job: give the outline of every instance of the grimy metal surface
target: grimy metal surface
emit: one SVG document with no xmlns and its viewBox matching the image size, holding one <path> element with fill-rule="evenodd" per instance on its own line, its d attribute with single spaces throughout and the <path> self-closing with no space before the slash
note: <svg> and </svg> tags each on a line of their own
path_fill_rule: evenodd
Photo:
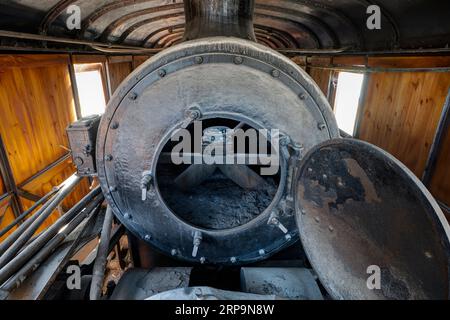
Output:
<svg viewBox="0 0 450 320">
<path fill-rule="evenodd" d="M 254 0 L 213 0 L 209 1 L 195 0 L 184 0 L 185 8 L 184 12 L 186 21 L 185 26 L 184 41 L 216 36 L 229 36 L 256 41 L 255 33 L 253 27 Z"/>
<path fill-rule="evenodd" d="M 450 11 L 450 2 L 439 0 L 314 0 L 255 0 L 254 22 L 256 31 L 262 31 L 257 25 L 263 26 L 270 31 L 266 34 L 255 33 L 257 41 L 265 45 L 276 44 L 277 34 L 289 35 L 296 40 L 297 45 L 289 44 L 289 48 L 315 49 L 346 48 L 350 51 L 372 51 L 429 48 L 445 48 L 450 41 L 450 21 L 447 16 Z M 128 44 L 142 44 L 149 35 L 160 30 L 149 42 L 153 46 L 158 46 L 166 35 L 172 33 L 176 26 L 184 24 L 184 2 L 179 0 L 41 0 L 2 0 L 0 4 L 0 30 L 6 30 L 59 36 Z M 369 30 L 366 25 L 368 16 L 367 9 L 371 5 L 378 5 L 381 10 L 381 30 Z M 81 14 L 81 29 L 69 30 L 65 24 L 73 11 L 67 10 L 73 5 L 79 6 Z M 208 3 L 232 3 L 236 0 L 201 1 Z"/>
<path fill-rule="evenodd" d="M 280 179 L 275 197 L 267 208 L 251 221 L 231 228 L 208 229 L 190 223 L 173 212 L 165 202 L 159 184 L 158 159 L 171 134 L 187 121 L 186 111 L 195 109 L 201 112 L 200 120 L 223 118 L 249 124 L 254 128 L 279 129 L 307 151 L 318 143 L 339 136 L 337 125 L 326 99 L 308 75 L 291 61 L 274 51 L 253 42 L 229 37 L 217 37 L 187 42 L 164 51 L 143 64 L 123 82 L 112 98 L 102 119 L 97 140 L 97 169 L 103 191 L 117 218 L 137 236 L 165 253 L 187 261 L 217 264 L 241 264 L 264 259 L 294 242 L 299 237 L 293 211 L 286 203 L 287 190 L 286 185 L 288 164 L 286 160 L 281 161 Z M 153 179 L 143 202 L 142 197 L 142 177 L 149 172 Z M 279 221 L 287 230 L 268 223 L 270 215 L 277 212 Z M 193 243 L 198 233 L 202 235 L 197 256 L 193 257 Z"/>
<path fill-rule="evenodd" d="M 449 299 L 450 227 L 437 203 L 420 181 L 402 164 L 388 153 L 368 143 L 351 139 L 337 139 L 317 145 L 303 158 L 296 182 L 297 189 L 296 202 L 297 221 L 303 246 L 314 269 L 328 292 L 337 299 Z M 380 274 L 379 288 L 369 287 L 368 283 L 375 286 L 377 282 L 369 276 Z"/>
</svg>

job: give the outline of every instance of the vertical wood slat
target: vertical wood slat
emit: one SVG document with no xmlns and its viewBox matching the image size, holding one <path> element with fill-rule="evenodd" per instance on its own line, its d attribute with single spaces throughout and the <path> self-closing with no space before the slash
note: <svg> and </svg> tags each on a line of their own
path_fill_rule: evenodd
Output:
<svg viewBox="0 0 450 320">
<path fill-rule="evenodd" d="M 450 83 L 450 73 L 374 73 L 369 75 L 368 85 L 359 138 L 374 144 L 391 153 L 409 167 L 418 177 L 422 175 L 437 126 Z"/>
</svg>

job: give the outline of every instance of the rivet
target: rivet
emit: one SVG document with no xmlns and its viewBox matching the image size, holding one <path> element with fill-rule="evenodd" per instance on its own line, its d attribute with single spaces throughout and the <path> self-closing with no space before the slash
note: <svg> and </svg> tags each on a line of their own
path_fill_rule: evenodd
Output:
<svg viewBox="0 0 450 320">
<path fill-rule="evenodd" d="M 171 251 L 171 255 L 173 256 L 177 255 L 177 250 L 176 249 L 172 249 Z"/>
<path fill-rule="evenodd" d="M 318 224 L 320 222 L 320 218 L 319 217 L 315 217 L 315 220 Z"/>
<path fill-rule="evenodd" d="M 425 253 L 426 258 L 430 259 L 434 257 L 433 256 L 431 252 L 427 251 Z"/>
<path fill-rule="evenodd" d="M 116 192 L 117 191 L 117 187 L 115 186 L 110 186 L 109 189 L 110 192 Z"/>
<path fill-rule="evenodd" d="M 113 160 L 113 156 L 110 154 L 109 153 L 106 157 L 106 161 L 112 161 Z"/>
<path fill-rule="evenodd" d="M 158 74 L 160 77 L 164 77 L 166 75 L 166 71 L 164 69 L 160 69 L 158 72 Z"/>
<path fill-rule="evenodd" d="M 138 96 L 138 94 L 134 92 L 133 92 L 129 95 L 129 99 L 132 100 L 136 100 Z"/>
<path fill-rule="evenodd" d="M 292 239 L 292 238 L 290 234 L 286 234 L 285 237 L 286 240 L 289 241 Z"/>
<path fill-rule="evenodd" d="M 309 171 L 307 172 L 311 172 L 309 173 L 313 172 L 313 169 L 311 168 L 306 169 Z"/>
<path fill-rule="evenodd" d="M 301 212 L 303 215 L 306 215 L 306 210 L 304 209 L 302 209 Z"/>
<path fill-rule="evenodd" d="M 117 129 L 119 127 L 119 123 L 118 122 L 114 122 L 113 124 L 112 122 L 111 129 Z"/>
<path fill-rule="evenodd" d="M 280 76 L 280 72 L 278 70 L 274 69 L 271 73 L 273 77 L 278 78 Z"/>
<path fill-rule="evenodd" d="M 233 262 L 233 264 L 237 262 L 237 261 L 236 257 L 231 257 L 230 260 L 232 264 Z"/>
<path fill-rule="evenodd" d="M 234 59 L 234 63 L 238 65 L 243 63 L 243 58 L 239 56 L 236 56 Z"/>
<path fill-rule="evenodd" d="M 325 174 L 324 173 L 322 177 L 324 178 L 322 179 L 327 179 L 329 177 Z"/>
<path fill-rule="evenodd" d="M 263 256 L 264 254 L 265 256 L 265 250 L 264 249 L 260 249 L 259 251 L 259 255 Z"/>
<path fill-rule="evenodd" d="M 306 98 L 306 94 L 305 93 L 301 93 L 299 96 L 299 97 L 301 100 L 305 100 Z"/>
<path fill-rule="evenodd" d="M 200 263 L 203 264 L 206 262 L 206 258 L 205 257 L 201 257 L 200 259 Z"/>
<path fill-rule="evenodd" d="M 124 218 L 129 219 L 131 219 L 131 215 L 129 213 L 125 213 L 124 216 Z"/>
<path fill-rule="evenodd" d="M 326 127 L 325 123 L 321 123 L 323 122 L 319 123 L 318 122 L 318 126 L 319 130 L 324 130 Z"/>
<path fill-rule="evenodd" d="M 330 225 L 328 228 L 330 232 L 333 232 L 334 230 L 334 228 Z"/>
<path fill-rule="evenodd" d="M 146 234 L 144 238 L 147 242 L 148 241 L 151 240 L 151 236 L 148 234 Z"/>
<path fill-rule="evenodd" d="M 203 62 L 203 58 L 200 56 L 196 56 L 198 57 L 194 57 L 196 58 L 194 59 L 196 64 L 202 64 Z"/>
</svg>

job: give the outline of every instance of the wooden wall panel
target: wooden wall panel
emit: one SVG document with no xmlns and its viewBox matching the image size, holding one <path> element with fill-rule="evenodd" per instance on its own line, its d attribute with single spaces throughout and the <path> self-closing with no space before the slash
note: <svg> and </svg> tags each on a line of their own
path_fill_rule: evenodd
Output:
<svg viewBox="0 0 450 320">
<path fill-rule="evenodd" d="M 133 69 L 132 67 L 132 63 L 131 61 L 129 62 L 123 62 L 111 63 L 111 62 L 108 64 L 110 81 L 111 90 L 112 94 L 118 87 L 125 78 L 131 73 Z"/>
<path fill-rule="evenodd" d="M 327 96 L 330 82 L 330 78 L 333 72 L 332 70 L 328 70 L 316 68 L 311 68 L 309 73 L 310 75 L 317 84 L 326 97 Z"/>
<path fill-rule="evenodd" d="M 359 138 L 374 144 L 391 153 L 409 167 L 418 177 L 422 175 L 442 109 L 450 84 L 450 73 L 375 73 L 370 75 L 367 90 L 362 119 L 360 126 Z"/>
<path fill-rule="evenodd" d="M 0 73 L 0 104 L 2 115 L 0 122 L 0 133 L 3 137 L 16 182 L 20 183 L 67 153 L 68 143 L 65 131 L 68 124 L 75 120 L 75 111 L 67 65 L 63 64 L 40 68 L 20 68 L 7 69 Z"/>
<path fill-rule="evenodd" d="M 68 125 L 76 119 L 73 96 L 68 67 L 68 56 L 57 55 L 52 59 L 46 55 L 16 57 L 0 56 L 0 134 L 3 138 L 15 180 L 19 184 L 43 169 L 67 153 L 68 142 L 65 130 Z M 69 160 L 53 168 L 24 187 L 28 191 L 39 196 L 44 196 L 54 186 L 59 184 L 76 171 Z M 88 192 L 88 183 L 84 181 L 63 204 L 62 208 L 67 210 Z M 9 211 L 1 223 L 0 228 L 5 227 L 15 218 Z M 54 222 L 59 216 L 59 212 L 55 212 L 44 224 L 40 230 Z M 20 198 L 25 210 L 33 204 L 33 202 Z M 16 60 L 17 64 L 7 64 L 11 61 Z M 23 61 L 27 63 L 21 65 L 17 61 Z"/>
</svg>

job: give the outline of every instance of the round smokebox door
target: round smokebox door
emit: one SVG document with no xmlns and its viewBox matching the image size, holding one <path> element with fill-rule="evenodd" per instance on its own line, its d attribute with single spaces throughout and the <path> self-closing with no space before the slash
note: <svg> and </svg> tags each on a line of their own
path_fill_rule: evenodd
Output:
<svg viewBox="0 0 450 320">
<path fill-rule="evenodd" d="M 449 284 L 450 228 L 437 203 L 420 181 L 402 164 L 387 152 L 367 143 L 351 139 L 335 139 L 320 144 L 309 151 L 300 164 L 296 181 L 296 212 L 301 241 L 312 265 L 322 283 L 332 297 L 336 299 L 447 299 L 449 295 Z"/>
</svg>

